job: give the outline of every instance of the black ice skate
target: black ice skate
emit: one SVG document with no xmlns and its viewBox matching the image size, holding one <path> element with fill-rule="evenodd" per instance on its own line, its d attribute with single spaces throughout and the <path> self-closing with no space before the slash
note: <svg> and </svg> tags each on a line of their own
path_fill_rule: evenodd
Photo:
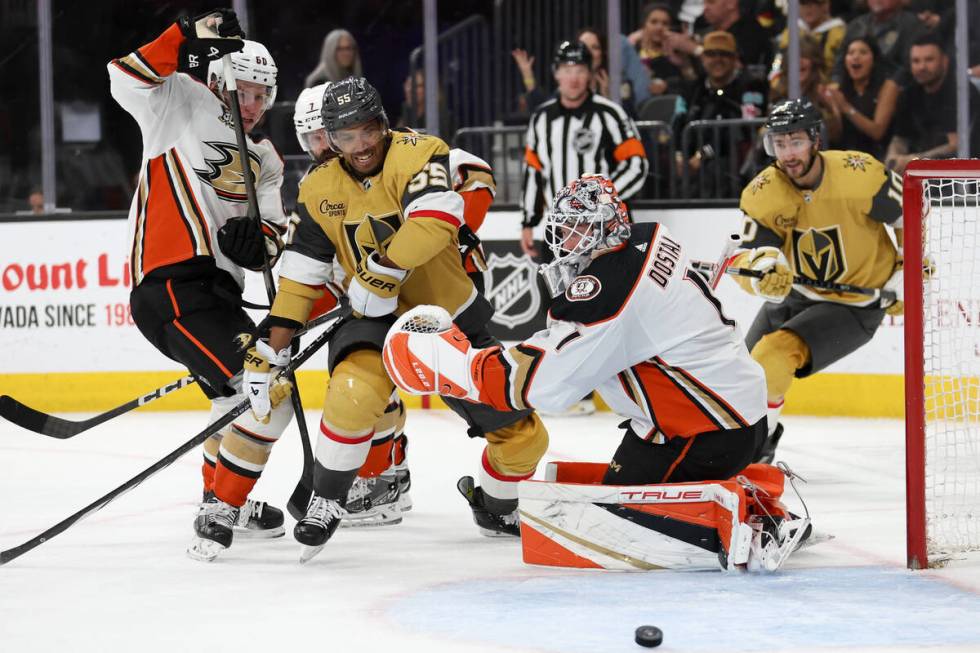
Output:
<svg viewBox="0 0 980 653">
<path fill-rule="evenodd" d="M 204 561 L 213 561 L 221 551 L 231 546 L 233 538 L 233 527 L 239 515 L 239 508 L 221 501 L 212 495 L 209 499 L 201 504 L 193 526 L 197 536 L 188 548 L 187 553 L 191 558 Z"/>
<path fill-rule="evenodd" d="M 412 500 L 410 495 L 411 481 L 411 476 L 407 462 L 407 456 L 408 440 L 406 434 L 402 434 L 395 438 L 396 447 L 400 447 L 402 454 L 402 463 L 393 463 L 392 467 L 395 471 L 398 480 L 399 490 L 398 507 L 402 513 L 412 510 Z"/>
<path fill-rule="evenodd" d="M 307 562 L 319 553 L 336 530 L 346 514 L 344 507 L 336 500 L 328 499 L 314 495 L 311 499 L 305 516 L 299 520 L 294 528 L 294 537 L 303 547 L 300 558 L 301 563 Z"/>
<path fill-rule="evenodd" d="M 249 499 L 240 510 L 233 529 L 236 538 L 251 539 L 270 539 L 284 536 L 285 532 L 284 523 L 284 516 L 281 510 L 262 501 L 257 501 Z"/>
<path fill-rule="evenodd" d="M 783 433 L 783 425 L 778 422 L 776 428 L 772 434 L 767 437 L 757 454 L 755 462 L 760 463 L 772 464 L 774 459 L 776 447 Z"/>
<path fill-rule="evenodd" d="M 349 492 L 346 507 L 347 513 L 341 523 L 341 527 L 352 527 L 393 525 L 402 522 L 401 511 L 399 507 L 399 484 L 395 470 L 388 470 L 379 476 L 368 478 L 356 478 Z"/>
<path fill-rule="evenodd" d="M 483 535 L 490 537 L 520 536 L 519 519 L 516 507 L 516 501 L 496 501 L 512 509 L 506 512 L 493 512 L 487 506 L 488 498 L 480 487 L 476 487 L 473 478 L 469 476 L 464 476 L 457 482 L 457 488 L 469 504 L 473 513 L 474 521 Z"/>
</svg>

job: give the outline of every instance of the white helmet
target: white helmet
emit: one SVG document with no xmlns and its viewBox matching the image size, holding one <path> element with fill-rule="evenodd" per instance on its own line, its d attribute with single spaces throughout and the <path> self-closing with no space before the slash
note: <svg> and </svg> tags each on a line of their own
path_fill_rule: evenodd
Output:
<svg viewBox="0 0 980 653">
<path fill-rule="evenodd" d="M 245 39 L 243 50 L 231 54 L 231 62 L 236 80 L 260 84 L 269 87 L 266 97 L 265 109 L 270 108 L 275 101 L 277 86 L 277 76 L 278 70 L 274 60 L 266 47 L 261 43 Z M 214 81 L 219 92 L 225 91 L 223 60 L 219 59 L 210 62 L 208 73 L 209 82 Z"/>
<path fill-rule="evenodd" d="M 301 92 L 295 103 L 293 119 L 297 138 L 304 152 L 311 154 L 309 139 L 310 134 L 324 129 L 324 124 L 322 116 L 322 108 L 324 95 L 331 83 L 326 82 L 306 89 Z"/>
</svg>

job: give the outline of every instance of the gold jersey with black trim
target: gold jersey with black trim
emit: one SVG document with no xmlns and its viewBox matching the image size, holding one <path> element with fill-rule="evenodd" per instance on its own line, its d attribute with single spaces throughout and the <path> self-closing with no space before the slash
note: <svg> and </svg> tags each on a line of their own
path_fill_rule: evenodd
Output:
<svg viewBox="0 0 980 653">
<path fill-rule="evenodd" d="M 339 157 L 310 171 L 302 181 L 299 193 L 299 222 L 293 240 L 287 248 L 280 271 L 280 292 L 273 308 L 273 316 L 303 323 L 308 315 L 309 304 L 317 298 L 309 289 L 321 287 L 331 277 L 328 270 L 335 258 L 346 274 L 345 287 L 354 275 L 354 269 L 363 258 L 380 249 L 399 267 L 410 271 L 399 292 L 397 315 L 419 304 L 437 304 L 456 316 L 475 301 L 479 295 L 463 269 L 458 250 L 458 229 L 464 222 L 462 197 L 453 189 L 448 146 L 439 138 L 408 131 L 393 130 L 380 172 L 362 179 L 352 174 Z"/>
<path fill-rule="evenodd" d="M 817 280 L 878 288 L 885 284 L 895 269 L 898 253 L 885 225 L 900 231 L 902 224 L 902 179 L 869 154 L 856 151 L 830 151 L 819 152 L 823 162 L 823 176 L 815 189 L 798 188 L 775 163 L 761 171 L 743 190 L 740 203 L 744 216 L 742 243 L 745 248 L 772 246 L 782 249 L 795 274 Z M 809 299 L 866 305 L 876 301 L 868 296 L 819 290 L 810 287 L 794 286 L 795 290 Z"/>
</svg>

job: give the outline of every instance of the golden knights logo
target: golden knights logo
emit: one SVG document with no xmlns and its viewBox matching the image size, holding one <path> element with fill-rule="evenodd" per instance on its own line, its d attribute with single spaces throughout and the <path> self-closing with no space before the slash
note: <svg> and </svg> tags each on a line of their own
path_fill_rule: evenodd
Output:
<svg viewBox="0 0 980 653">
<path fill-rule="evenodd" d="M 361 262 L 363 258 L 377 251 L 384 251 L 401 226 L 401 221 L 397 212 L 381 216 L 373 216 L 368 214 L 359 220 L 350 222 L 344 224 L 344 229 L 351 252 L 352 257 L 356 264 Z"/>
<path fill-rule="evenodd" d="M 870 162 L 869 157 L 859 153 L 850 153 L 844 160 L 844 165 L 847 169 L 865 171 Z"/>
<path fill-rule="evenodd" d="M 821 229 L 811 228 L 805 231 L 796 229 L 792 231 L 793 245 L 793 255 L 796 262 L 797 272 L 802 275 L 815 280 L 832 282 L 841 278 L 846 272 L 846 262 L 839 226 L 834 226 Z"/>
<path fill-rule="evenodd" d="M 769 183 L 770 183 L 770 179 L 767 173 L 763 172 L 756 176 L 749 185 L 750 190 L 753 195 L 757 193 Z"/>
<path fill-rule="evenodd" d="M 408 133 L 400 136 L 398 142 L 401 144 L 411 144 L 412 146 L 416 146 L 420 138 L 420 134 L 414 133 Z"/>
<path fill-rule="evenodd" d="M 204 145 L 211 149 L 205 153 L 205 169 L 193 168 L 200 180 L 213 188 L 218 196 L 228 201 L 245 203 L 247 199 L 243 169 L 237 146 L 231 143 L 204 141 Z M 259 155 L 252 151 L 248 151 L 250 167 L 253 183 L 257 180 L 261 167 Z"/>
</svg>

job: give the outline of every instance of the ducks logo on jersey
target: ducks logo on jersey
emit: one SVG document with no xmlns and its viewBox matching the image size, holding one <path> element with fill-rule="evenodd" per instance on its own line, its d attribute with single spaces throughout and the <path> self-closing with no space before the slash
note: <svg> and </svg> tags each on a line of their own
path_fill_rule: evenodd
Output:
<svg viewBox="0 0 980 653">
<path fill-rule="evenodd" d="M 247 198 L 243 168 L 237 146 L 231 143 L 206 141 L 202 144 L 210 148 L 215 158 L 205 156 L 205 169 L 194 168 L 195 172 L 202 181 L 212 187 L 220 198 L 234 202 L 246 202 Z M 261 162 L 258 154 L 249 150 L 249 160 L 253 182 L 257 180 L 261 167 Z"/>
</svg>

